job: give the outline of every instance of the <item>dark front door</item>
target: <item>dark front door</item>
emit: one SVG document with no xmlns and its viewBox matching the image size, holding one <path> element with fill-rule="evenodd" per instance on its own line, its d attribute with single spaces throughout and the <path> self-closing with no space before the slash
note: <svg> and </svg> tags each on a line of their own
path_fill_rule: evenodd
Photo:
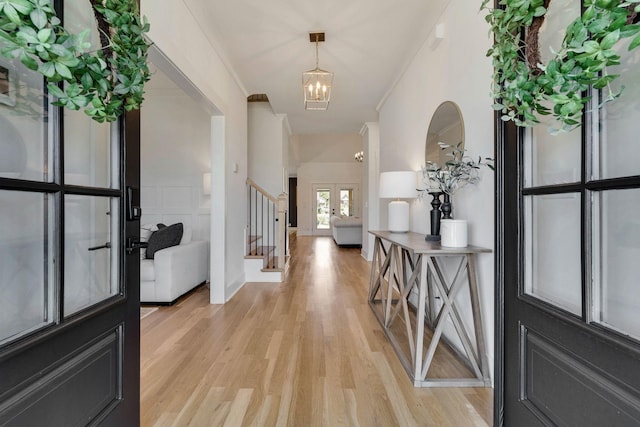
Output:
<svg viewBox="0 0 640 427">
<path fill-rule="evenodd" d="M 640 146 L 638 140 L 640 73 L 640 52 L 628 53 L 624 45 L 622 65 L 609 73 L 622 73 L 614 88 L 626 86 L 621 98 L 606 105 L 604 109 L 588 108 L 581 129 L 551 136 L 544 125 L 524 130 L 498 121 L 498 162 L 497 247 L 498 307 L 504 306 L 497 316 L 496 425 L 515 426 L 559 425 L 566 426 L 640 426 L 640 215 Z M 597 105 L 599 93 L 593 93 L 593 105 Z"/>
<path fill-rule="evenodd" d="M 24 68 L 19 62 L 0 59 L 0 65 L 9 71 L 8 94 L 0 97 L 0 426 L 138 425 L 139 418 L 139 254 L 126 252 L 125 241 L 140 231 L 138 221 L 131 219 L 129 207 L 136 203 L 137 191 L 126 191 L 139 187 L 139 114 L 129 113 L 115 124 L 97 124 L 82 113 L 58 109 L 50 105 L 42 77 Z M 89 1 L 64 1 L 65 20 L 79 27 L 94 26 Z"/>
</svg>

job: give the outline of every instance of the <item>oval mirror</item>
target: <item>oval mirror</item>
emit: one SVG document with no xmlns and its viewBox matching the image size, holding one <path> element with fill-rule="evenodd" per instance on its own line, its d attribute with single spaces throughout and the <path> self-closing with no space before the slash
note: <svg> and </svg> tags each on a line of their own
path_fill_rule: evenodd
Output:
<svg viewBox="0 0 640 427">
<path fill-rule="evenodd" d="M 431 162 L 436 163 L 441 166 L 448 160 L 447 154 L 447 150 L 443 150 L 438 143 L 441 142 L 454 147 L 459 144 L 461 149 L 464 149 L 464 125 L 462 115 L 458 106 L 454 102 L 446 101 L 439 105 L 432 118 L 427 133 L 425 151 L 425 162 Z"/>
</svg>

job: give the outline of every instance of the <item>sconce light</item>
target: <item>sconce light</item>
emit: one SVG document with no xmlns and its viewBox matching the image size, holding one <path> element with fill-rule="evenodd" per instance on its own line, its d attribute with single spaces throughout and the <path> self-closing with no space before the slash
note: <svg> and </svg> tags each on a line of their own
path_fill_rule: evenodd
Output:
<svg viewBox="0 0 640 427">
<path fill-rule="evenodd" d="M 356 161 L 362 163 L 364 158 L 364 152 L 362 151 L 360 151 L 355 153 L 354 157 Z"/>
</svg>

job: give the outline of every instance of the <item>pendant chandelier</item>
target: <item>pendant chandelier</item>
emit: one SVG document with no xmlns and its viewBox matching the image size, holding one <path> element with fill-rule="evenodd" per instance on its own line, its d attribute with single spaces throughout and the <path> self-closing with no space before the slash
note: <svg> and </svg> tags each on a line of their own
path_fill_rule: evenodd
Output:
<svg viewBox="0 0 640 427">
<path fill-rule="evenodd" d="M 316 67 L 312 70 L 304 72 L 302 78 L 304 98 L 304 106 L 305 110 L 327 110 L 329 103 L 331 93 L 333 77 L 334 73 L 320 69 L 318 65 L 318 44 L 325 41 L 325 33 L 310 33 L 310 41 L 315 42 L 316 48 Z"/>
</svg>

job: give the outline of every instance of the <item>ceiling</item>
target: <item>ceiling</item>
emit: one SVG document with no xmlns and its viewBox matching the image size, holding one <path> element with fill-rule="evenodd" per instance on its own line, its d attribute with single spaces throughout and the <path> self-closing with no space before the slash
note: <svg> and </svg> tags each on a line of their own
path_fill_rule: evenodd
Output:
<svg viewBox="0 0 640 427">
<path fill-rule="evenodd" d="M 315 2 L 306 0 L 183 0 L 212 44 L 220 53 L 248 95 L 266 93 L 275 113 L 287 115 L 293 133 L 299 134 L 359 132 L 365 122 L 378 120 L 378 107 L 426 39 L 449 0 L 324 0 Z M 309 41 L 309 32 L 324 31 L 327 40 L 319 45 L 319 67 L 335 73 L 330 105 L 327 111 L 305 111 L 303 106 L 302 72 L 315 68 L 315 45 Z"/>
</svg>

